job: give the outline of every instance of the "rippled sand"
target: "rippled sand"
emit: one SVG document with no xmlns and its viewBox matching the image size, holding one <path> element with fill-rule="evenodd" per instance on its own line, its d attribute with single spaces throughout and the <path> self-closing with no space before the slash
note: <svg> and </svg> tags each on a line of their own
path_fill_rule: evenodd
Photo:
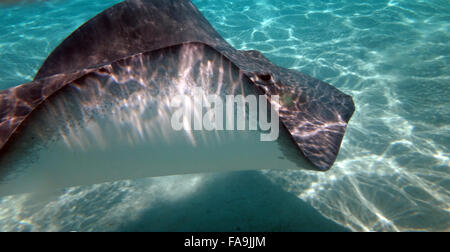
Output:
<svg viewBox="0 0 450 252">
<path fill-rule="evenodd" d="M 450 90 L 450 43 L 450 7 L 447 1 L 389 1 L 375 0 L 357 4 L 350 0 L 334 1 L 214 1 L 198 0 L 194 2 L 218 31 L 237 49 L 258 49 L 276 64 L 295 69 L 331 83 L 354 98 L 357 109 L 349 125 L 338 160 L 330 172 L 322 173 L 300 171 L 282 172 L 278 171 L 248 172 L 228 174 L 179 176 L 126 181 L 66 189 L 51 195 L 22 195 L 0 198 L 0 230 L 210 230 L 215 226 L 221 230 L 311 230 L 321 225 L 322 229 L 340 230 L 329 219 L 355 231 L 394 231 L 417 230 L 434 231 L 450 229 Z M 2 89 L 31 80 L 39 66 L 54 47 L 75 28 L 105 8 L 119 1 L 98 1 L 87 4 L 83 0 L 60 1 L 5 8 L 7 14 L 0 18 L 0 45 L 0 76 Z"/>
</svg>

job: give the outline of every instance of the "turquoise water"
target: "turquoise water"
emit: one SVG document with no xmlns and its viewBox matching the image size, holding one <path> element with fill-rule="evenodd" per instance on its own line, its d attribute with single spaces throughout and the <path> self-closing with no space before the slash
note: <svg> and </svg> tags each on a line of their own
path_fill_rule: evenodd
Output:
<svg viewBox="0 0 450 252">
<path fill-rule="evenodd" d="M 70 188 L 47 195 L 28 194 L 0 198 L 0 230 L 54 231 L 119 230 L 289 230 L 349 230 L 359 231 L 450 230 L 450 66 L 450 4 L 446 1 L 355 1 L 346 0 L 326 1 L 310 0 L 298 1 L 204 1 L 196 0 L 195 4 L 225 39 L 238 49 L 258 49 L 276 64 L 297 70 L 331 83 L 354 98 L 357 109 L 350 123 L 337 162 L 330 172 L 324 173 L 305 171 L 270 171 L 178 176 L 133 180 Z M 31 80 L 48 53 L 80 25 L 104 9 L 120 1 L 55 0 L 22 5 L 0 7 L 0 90 Z"/>
</svg>

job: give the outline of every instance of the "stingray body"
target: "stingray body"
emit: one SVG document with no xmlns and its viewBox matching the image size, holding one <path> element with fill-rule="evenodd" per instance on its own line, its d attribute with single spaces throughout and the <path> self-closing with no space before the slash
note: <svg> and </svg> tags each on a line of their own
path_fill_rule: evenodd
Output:
<svg viewBox="0 0 450 252">
<path fill-rule="evenodd" d="M 0 172 L 4 178 L 0 185 L 0 194 L 23 192 L 38 187 L 59 187 L 128 178 L 226 170 L 290 168 L 301 167 L 323 171 L 328 170 L 336 159 L 348 122 L 354 111 L 352 98 L 330 85 L 296 71 L 275 66 L 258 51 L 239 51 L 230 46 L 212 27 L 189 0 L 129 0 L 111 7 L 84 24 L 57 47 L 39 69 L 34 81 L 0 92 Z M 187 93 L 195 87 L 201 87 L 206 93 L 222 95 L 253 94 L 264 95 L 273 106 L 278 106 L 281 132 L 277 143 L 259 143 L 253 132 L 175 132 L 170 130 L 169 118 L 173 112 L 167 105 L 171 97 L 180 92 Z M 215 169 L 202 160 L 205 155 L 217 160 Z M 153 162 L 160 164 L 149 172 L 148 163 Z M 282 98 L 276 105 L 271 97 L 275 95 Z M 225 151 L 220 149 L 228 145 L 236 146 Z M 131 168 L 134 172 L 124 173 L 123 169 Z M 176 152 L 178 156 L 169 155 Z"/>
</svg>

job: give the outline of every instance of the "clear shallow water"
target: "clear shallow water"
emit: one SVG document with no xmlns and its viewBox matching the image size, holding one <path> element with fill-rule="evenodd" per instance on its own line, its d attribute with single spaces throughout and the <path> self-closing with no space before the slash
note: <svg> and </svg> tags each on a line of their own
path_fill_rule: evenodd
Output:
<svg viewBox="0 0 450 252">
<path fill-rule="evenodd" d="M 331 83 L 354 98 L 357 110 L 351 121 L 337 162 L 330 172 L 324 173 L 304 171 L 272 171 L 225 174 L 180 176 L 126 181 L 65 189 L 50 195 L 23 195 L 0 198 L 0 230 L 208 230 L 213 226 L 220 230 L 336 230 L 341 229 L 325 217 L 356 231 L 427 230 L 448 230 L 450 226 L 450 150 L 450 90 L 449 86 L 450 72 L 450 6 L 447 1 L 348 1 L 199 1 L 194 2 L 218 31 L 237 49 L 259 49 L 272 61 L 282 66 L 295 69 Z M 50 51 L 77 27 L 102 10 L 119 1 L 103 1 L 61 0 L 18 6 L 3 7 L 0 11 L 0 88 L 4 89 L 30 80 Z"/>
</svg>

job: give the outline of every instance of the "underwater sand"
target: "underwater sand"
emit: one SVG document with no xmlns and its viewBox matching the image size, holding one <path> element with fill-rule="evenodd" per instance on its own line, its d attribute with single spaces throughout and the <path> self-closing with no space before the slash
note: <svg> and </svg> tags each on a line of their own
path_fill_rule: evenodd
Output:
<svg viewBox="0 0 450 252">
<path fill-rule="evenodd" d="M 295 69 L 330 83 L 354 98 L 356 111 L 350 122 L 337 162 L 329 172 L 321 173 L 310 171 L 259 171 L 189 175 L 131 180 L 70 188 L 47 194 L 25 194 L 0 198 L 0 231 L 133 231 L 324 231 L 331 230 L 376 231 L 448 231 L 450 227 L 450 64 L 450 5 L 444 0 L 416 1 L 375 0 L 358 3 L 349 0 L 329 1 L 308 0 L 304 1 L 206 1 L 195 0 L 194 3 L 224 38 L 238 49 L 259 49 L 273 62 L 284 67 Z M 31 80 L 42 62 L 52 50 L 77 27 L 104 9 L 120 1 L 55 0 L 24 5 L 0 7 L 0 89 L 11 87 Z"/>
</svg>

